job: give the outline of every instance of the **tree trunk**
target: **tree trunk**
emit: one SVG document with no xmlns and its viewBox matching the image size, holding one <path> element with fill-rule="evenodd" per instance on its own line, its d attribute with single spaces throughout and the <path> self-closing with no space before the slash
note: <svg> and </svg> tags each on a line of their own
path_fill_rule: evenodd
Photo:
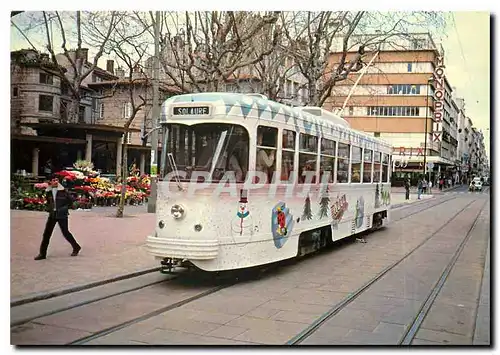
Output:
<svg viewBox="0 0 500 355">
<path fill-rule="evenodd" d="M 122 176 L 121 175 L 122 184 L 120 198 L 117 211 L 116 217 L 119 218 L 123 218 L 124 207 L 125 203 L 125 198 L 127 183 L 128 168 L 127 166 L 128 156 L 127 151 L 128 153 L 128 145 L 125 141 L 123 144 L 122 160 L 121 164 Z"/>
<path fill-rule="evenodd" d="M 69 123 L 78 123 L 78 114 L 79 104 L 79 100 L 75 99 L 73 99 L 68 103 L 67 112 L 67 117 L 66 122 Z"/>
</svg>

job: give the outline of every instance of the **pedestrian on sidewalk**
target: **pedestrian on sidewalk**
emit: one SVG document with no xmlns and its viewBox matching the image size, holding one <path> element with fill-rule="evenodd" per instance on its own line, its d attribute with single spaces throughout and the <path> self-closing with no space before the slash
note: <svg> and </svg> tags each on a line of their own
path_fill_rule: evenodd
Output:
<svg viewBox="0 0 500 355">
<path fill-rule="evenodd" d="M 46 259 L 49 242 L 56 223 L 58 224 L 64 237 L 71 245 L 73 249 L 71 256 L 77 256 L 81 248 L 68 229 L 68 221 L 69 209 L 73 201 L 70 195 L 59 182 L 58 178 L 53 178 L 45 192 L 47 203 L 47 211 L 49 214 L 43 234 L 39 255 L 35 257 L 35 260 L 39 260 Z"/>
<path fill-rule="evenodd" d="M 431 194 L 432 194 L 432 191 L 431 190 L 433 185 L 432 181 L 429 181 L 428 188 L 428 193 Z"/>
<path fill-rule="evenodd" d="M 406 178 L 404 183 L 405 191 L 405 200 L 409 200 L 410 198 L 409 199 L 410 193 L 410 179 L 408 178 Z"/>
<path fill-rule="evenodd" d="M 419 178 L 417 185 L 417 190 L 418 198 L 420 201 L 422 192 L 423 186 L 423 182 L 422 178 Z"/>
</svg>

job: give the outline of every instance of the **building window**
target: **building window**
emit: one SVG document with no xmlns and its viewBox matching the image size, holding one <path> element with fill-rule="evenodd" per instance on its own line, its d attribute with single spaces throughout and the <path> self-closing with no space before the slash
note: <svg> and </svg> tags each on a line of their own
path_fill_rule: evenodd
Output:
<svg viewBox="0 0 500 355">
<path fill-rule="evenodd" d="M 336 149 L 336 142 L 332 140 L 322 138 L 321 141 L 321 146 L 320 169 L 320 179 L 321 183 L 334 183 L 334 172 Z"/>
<path fill-rule="evenodd" d="M 281 175 L 281 182 L 289 182 L 294 170 L 295 145 L 296 136 L 296 132 L 284 129 L 282 135 L 282 152 Z"/>
<path fill-rule="evenodd" d="M 14 87 L 13 89 L 12 96 L 14 97 L 18 97 L 19 95 L 19 91 L 18 87 Z"/>
<path fill-rule="evenodd" d="M 380 132 L 374 132 L 374 137 L 380 137 Z"/>
<path fill-rule="evenodd" d="M 349 115 L 352 116 L 353 114 L 353 108 L 351 105 L 349 108 Z"/>
<path fill-rule="evenodd" d="M 410 72 L 412 72 L 412 63 L 408 63 L 407 71 Z"/>
<path fill-rule="evenodd" d="M 409 106 L 371 106 L 367 108 L 367 115 L 370 116 L 419 116 L 419 107 Z"/>
<path fill-rule="evenodd" d="M 362 154 L 362 150 L 360 147 L 352 146 L 351 177 L 351 182 L 353 183 L 357 183 L 361 182 L 361 174 Z"/>
<path fill-rule="evenodd" d="M 300 133 L 299 138 L 299 183 L 316 183 L 316 167 L 317 157 L 318 141 L 318 137 L 316 136 L 305 134 Z"/>
<path fill-rule="evenodd" d="M 39 95 L 39 111 L 49 112 L 53 112 L 53 96 L 45 95 Z"/>
<path fill-rule="evenodd" d="M 104 103 L 101 103 L 99 106 L 99 117 L 100 119 L 104 118 Z"/>
<path fill-rule="evenodd" d="M 131 144 L 131 134 L 132 134 L 131 132 L 127 132 L 126 135 L 126 144 Z"/>
<path fill-rule="evenodd" d="M 395 84 L 387 87 L 387 94 L 392 95 L 416 95 L 420 94 L 420 85 L 404 84 Z"/>
<path fill-rule="evenodd" d="M 47 73 L 40 73 L 39 76 L 39 83 L 44 84 L 53 85 L 53 76 Z"/>
<path fill-rule="evenodd" d="M 85 121 L 85 106 L 79 106 L 78 118 L 80 123 L 84 123 Z"/>
<path fill-rule="evenodd" d="M 124 102 L 123 109 L 123 118 L 127 119 L 131 117 L 132 115 L 132 104 L 129 102 L 125 103 Z"/>
</svg>

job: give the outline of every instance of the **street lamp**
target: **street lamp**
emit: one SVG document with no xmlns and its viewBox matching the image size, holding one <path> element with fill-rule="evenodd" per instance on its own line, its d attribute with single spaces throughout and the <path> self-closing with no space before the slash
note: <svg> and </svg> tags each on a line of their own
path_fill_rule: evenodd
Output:
<svg viewBox="0 0 500 355">
<path fill-rule="evenodd" d="M 434 81 L 434 77 L 430 77 L 427 81 L 426 98 L 425 122 L 425 128 L 424 149 L 424 158 L 423 169 L 424 177 L 425 179 L 426 171 L 426 164 L 427 146 L 427 142 L 428 130 L 427 126 L 428 118 L 428 112 L 429 94 L 429 90 L 430 84 Z"/>
</svg>

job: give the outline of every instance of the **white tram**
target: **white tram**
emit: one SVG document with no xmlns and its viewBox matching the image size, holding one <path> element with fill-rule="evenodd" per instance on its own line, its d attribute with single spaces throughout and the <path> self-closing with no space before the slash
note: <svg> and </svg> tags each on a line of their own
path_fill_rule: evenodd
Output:
<svg viewBox="0 0 500 355">
<path fill-rule="evenodd" d="M 175 96 L 163 102 L 161 119 L 166 127 L 168 159 L 164 177 L 158 182 L 157 219 L 154 234 L 147 238 L 147 250 L 166 267 L 192 265 L 206 271 L 232 270 L 256 266 L 296 257 L 315 251 L 329 243 L 366 230 L 377 228 L 388 222 L 390 215 L 390 169 L 391 146 L 385 142 L 350 128 L 345 120 L 325 110 L 310 107 L 294 108 L 268 100 L 265 96 L 228 93 L 199 93 Z"/>
</svg>

